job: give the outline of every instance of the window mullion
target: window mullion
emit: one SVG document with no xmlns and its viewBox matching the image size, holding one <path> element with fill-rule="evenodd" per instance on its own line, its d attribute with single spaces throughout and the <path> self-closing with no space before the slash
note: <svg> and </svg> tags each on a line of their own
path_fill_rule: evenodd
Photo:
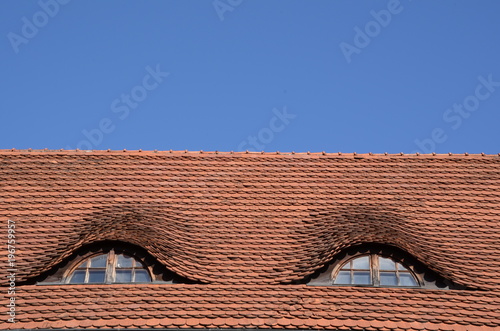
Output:
<svg viewBox="0 0 500 331">
<path fill-rule="evenodd" d="M 135 282 L 135 273 L 136 261 L 134 258 L 132 261 L 131 277 L 131 282 Z"/>
<path fill-rule="evenodd" d="M 85 266 L 85 276 L 84 283 L 88 283 L 89 282 L 90 274 L 90 259 L 86 261 Z"/>
<path fill-rule="evenodd" d="M 397 286 L 401 286 L 400 283 L 399 265 L 399 263 L 395 263 L 395 267 L 396 271 L 395 270 L 396 276 L 396 278 Z"/>
<path fill-rule="evenodd" d="M 115 256 L 114 250 L 110 250 L 107 261 L 105 275 L 105 283 L 109 284 L 114 282 L 115 277 L 114 273 L 115 265 L 116 254 Z"/>
<path fill-rule="evenodd" d="M 370 265 L 372 273 L 373 285 L 376 286 L 380 286 L 380 279 L 379 266 L 379 262 L 378 255 L 372 254 L 370 256 Z"/>
<path fill-rule="evenodd" d="M 349 263 L 350 279 L 350 284 L 355 284 L 354 280 L 354 276 L 353 263 L 351 260 Z"/>
</svg>

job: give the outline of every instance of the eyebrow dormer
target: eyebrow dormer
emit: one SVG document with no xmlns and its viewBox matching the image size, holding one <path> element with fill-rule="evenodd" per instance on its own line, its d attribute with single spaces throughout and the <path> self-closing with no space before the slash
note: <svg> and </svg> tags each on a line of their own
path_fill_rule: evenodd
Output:
<svg viewBox="0 0 500 331">
<path fill-rule="evenodd" d="M 80 248 L 71 255 L 48 272 L 40 276 L 37 280 L 40 283 L 87 284 L 139 283 L 161 282 L 162 283 L 192 283 L 194 282 L 180 276 L 169 270 L 154 257 L 141 247 L 118 241 L 104 241 L 93 243 Z"/>
<path fill-rule="evenodd" d="M 396 247 L 387 245 L 371 244 L 368 243 L 351 247 L 344 250 L 335 256 L 332 261 L 312 275 L 307 283 L 309 285 L 350 286 L 379 287 L 397 287 L 443 289 L 454 289 L 463 288 L 463 286 L 459 286 L 446 279 L 438 274 L 406 252 Z"/>
</svg>

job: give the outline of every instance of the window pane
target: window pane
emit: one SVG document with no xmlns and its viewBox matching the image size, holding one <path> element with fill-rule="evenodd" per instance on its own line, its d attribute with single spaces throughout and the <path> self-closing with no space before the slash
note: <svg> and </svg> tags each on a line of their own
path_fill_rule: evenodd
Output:
<svg viewBox="0 0 500 331">
<path fill-rule="evenodd" d="M 132 270 L 116 270 L 116 278 L 115 282 L 124 283 L 128 283 L 132 281 Z"/>
<path fill-rule="evenodd" d="M 121 255 L 117 255 L 117 268 L 129 268 L 133 267 L 133 263 L 134 259 L 130 257 L 120 254 Z"/>
<path fill-rule="evenodd" d="M 397 262 L 397 266 L 398 270 L 403 271 L 408 271 L 402 264 L 398 263 Z"/>
<path fill-rule="evenodd" d="M 417 282 L 416 281 L 412 275 L 408 273 L 400 273 L 400 286 L 418 286 Z"/>
<path fill-rule="evenodd" d="M 396 270 L 395 266 L 395 262 L 392 260 L 387 258 L 379 257 L 379 266 L 380 270 Z"/>
<path fill-rule="evenodd" d="M 370 272 L 366 271 L 355 271 L 353 274 L 354 278 L 353 280 L 353 284 L 371 284 L 371 281 Z"/>
<path fill-rule="evenodd" d="M 353 263 L 353 269 L 359 269 L 370 270 L 369 256 L 364 256 L 357 258 L 352 261 Z"/>
<path fill-rule="evenodd" d="M 71 278 L 70 283 L 74 284 L 77 283 L 84 283 L 85 275 L 85 270 L 78 270 L 74 272 Z"/>
<path fill-rule="evenodd" d="M 103 270 L 89 270 L 89 283 L 104 283 L 105 277 L 105 271 Z"/>
<path fill-rule="evenodd" d="M 351 261 L 350 261 L 346 263 L 342 266 L 341 270 L 350 270 L 351 268 Z"/>
<path fill-rule="evenodd" d="M 149 275 L 147 271 L 145 270 L 136 270 L 135 273 L 135 282 L 150 282 L 151 280 Z"/>
<path fill-rule="evenodd" d="M 380 272 L 380 284 L 383 285 L 396 286 L 398 285 L 397 281 L 397 277 L 395 272 Z"/>
<path fill-rule="evenodd" d="M 90 260 L 90 267 L 95 268 L 104 268 L 106 267 L 107 255 L 102 255 L 95 257 Z"/>
<path fill-rule="evenodd" d="M 335 280 L 334 284 L 351 284 L 350 273 L 349 271 L 340 271 L 338 274 L 336 279 Z"/>
<path fill-rule="evenodd" d="M 84 268 L 86 268 L 88 263 L 88 260 L 86 260 L 80 264 L 77 268 L 79 269 Z"/>
</svg>

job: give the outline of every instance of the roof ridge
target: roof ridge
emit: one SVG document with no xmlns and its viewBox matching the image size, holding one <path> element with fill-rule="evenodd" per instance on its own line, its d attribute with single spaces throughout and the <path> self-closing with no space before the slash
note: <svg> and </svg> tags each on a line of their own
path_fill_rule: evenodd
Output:
<svg viewBox="0 0 500 331">
<path fill-rule="evenodd" d="M 431 157 L 455 157 L 462 156 L 483 157 L 485 156 L 492 157 L 500 156 L 500 153 L 496 154 L 474 153 L 470 154 L 466 152 L 464 153 L 430 153 L 426 154 L 418 153 L 371 153 L 360 153 L 352 152 L 348 153 L 338 152 L 309 152 L 297 152 L 293 151 L 289 152 L 282 152 L 278 151 L 274 152 L 238 151 L 205 151 L 201 150 L 197 151 L 181 150 L 141 150 L 129 150 L 125 149 L 121 150 L 81 150 L 77 149 L 73 150 L 59 149 L 21 149 L 11 148 L 13 149 L 0 149 L 0 153 L 5 154 L 18 152 L 19 153 L 25 153 L 42 154 L 46 153 L 57 154 L 97 154 L 110 153 L 117 154 L 121 153 L 136 154 L 179 154 L 198 155 L 202 154 L 211 155 L 236 155 L 241 156 L 245 155 L 254 156 L 258 155 L 269 156 L 274 156 L 278 155 L 283 156 L 289 155 L 306 156 L 339 156 L 358 157 L 403 156 L 416 157 L 420 156 Z"/>
</svg>

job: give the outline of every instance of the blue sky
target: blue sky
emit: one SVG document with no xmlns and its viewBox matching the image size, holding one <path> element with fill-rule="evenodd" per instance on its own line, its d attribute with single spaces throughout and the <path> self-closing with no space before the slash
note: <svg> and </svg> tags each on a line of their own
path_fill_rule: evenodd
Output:
<svg viewBox="0 0 500 331">
<path fill-rule="evenodd" d="M 347 152 L 498 153 L 500 112 L 500 2 L 495 0 L 471 1 L 392 0 L 388 1 L 250 0 L 103 1 L 89 0 L 45 0 L 35 1 L 1 0 L 0 5 L 0 75 L 0 148 L 191 150 L 219 151 L 256 150 L 290 152 Z"/>
</svg>

